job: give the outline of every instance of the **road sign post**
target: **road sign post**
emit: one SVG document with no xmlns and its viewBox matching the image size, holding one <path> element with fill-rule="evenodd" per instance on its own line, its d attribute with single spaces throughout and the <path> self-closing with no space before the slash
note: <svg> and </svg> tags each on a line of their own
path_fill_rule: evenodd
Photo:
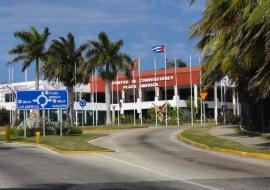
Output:
<svg viewBox="0 0 270 190">
<path fill-rule="evenodd" d="M 82 108 L 82 128 L 84 125 L 84 110 L 83 109 L 86 105 L 86 100 L 82 99 L 81 99 L 79 103 L 80 103 L 80 105 Z"/>
<path fill-rule="evenodd" d="M 205 126 L 206 117 L 205 106 L 205 100 L 208 94 L 208 92 L 200 92 L 200 94 L 199 94 L 202 101 L 203 111 L 203 125 Z"/>
<path fill-rule="evenodd" d="M 17 109 L 20 110 L 24 110 L 24 122 L 25 128 L 26 126 L 26 110 L 43 110 L 43 136 L 45 136 L 45 110 L 48 109 L 66 109 L 68 106 L 68 92 L 65 90 L 32 90 L 28 91 L 17 91 L 16 94 L 16 99 Z M 26 128 L 25 129 L 25 138 L 26 136 Z"/>
<path fill-rule="evenodd" d="M 227 105 L 223 105 L 222 108 L 223 115 L 224 119 L 224 125 L 226 125 L 226 114 L 228 110 L 228 109 Z"/>
<path fill-rule="evenodd" d="M 63 126 L 62 128 L 63 124 L 63 120 L 62 109 L 60 109 L 60 119 L 59 117 L 60 121 L 60 135 L 62 138 L 63 134 Z"/>
<path fill-rule="evenodd" d="M 42 116 L 43 130 L 43 137 L 47 136 L 44 134 L 46 134 L 45 129 L 45 110 L 42 110 Z"/>
<path fill-rule="evenodd" d="M 23 122 L 24 126 L 23 124 L 24 128 L 24 136 L 25 140 L 27 136 L 26 131 L 26 126 L 27 128 L 26 124 L 27 126 L 26 121 L 26 114 L 24 109 L 23 114 L 24 118 Z"/>
</svg>

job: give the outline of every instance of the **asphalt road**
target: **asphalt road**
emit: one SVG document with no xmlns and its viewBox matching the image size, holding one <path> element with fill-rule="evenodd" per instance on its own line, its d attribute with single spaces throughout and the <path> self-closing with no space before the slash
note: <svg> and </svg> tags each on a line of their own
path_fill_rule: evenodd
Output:
<svg viewBox="0 0 270 190">
<path fill-rule="evenodd" d="M 165 128 L 159 128 L 134 129 L 130 130 L 114 130 L 111 135 L 91 142 L 95 144 L 116 150 L 116 153 L 104 153 L 87 155 L 83 154 L 79 155 L 60 155 L 47 150 L 25 145 L 12 145 L 0 144 L 0 188 L 15 189 L 92 189 L 107 190 L 116 189 L 120 190 L 133 189 L 143 189 L 147 190 L 156 189 L 162 190 L 167 189 L 179 189 L 188 190 L 203 189 L 254 190 L 270 190 L 270 161 L 223 154 L 210 152 L 190 147 L 180 142 L 176 138 L 176 134 L 182 129 L 173 127 Z"/>
</svg>

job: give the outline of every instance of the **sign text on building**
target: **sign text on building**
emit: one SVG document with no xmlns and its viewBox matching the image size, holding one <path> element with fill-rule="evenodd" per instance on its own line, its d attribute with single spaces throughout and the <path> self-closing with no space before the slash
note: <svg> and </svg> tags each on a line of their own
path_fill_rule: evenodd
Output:
<svg viewBox="0 0 270 190">
<path fill-rule="evenodd" d="M 141 86 L 141 88 L 157 87 L 159 86 L 158 83 L 160 81 L 169 81 L 174 79 L 174 76 L 160 76 L 162 77 L 150 78 L 141 78 L 140 81 L 138 80 L 140 82 Z M 133 80 L 124 80 L 114 81 L 113 80 L 112 85 L 122 85 L 123 87 L 123 89 L 130 89 L 137 88 L 137 80 L 135 79 Z"/>
</svg>

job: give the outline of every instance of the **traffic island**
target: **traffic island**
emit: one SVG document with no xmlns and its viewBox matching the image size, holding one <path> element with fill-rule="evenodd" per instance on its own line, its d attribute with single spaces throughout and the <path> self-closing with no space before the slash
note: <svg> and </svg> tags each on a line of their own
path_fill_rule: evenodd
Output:
<svg viewBox="0 0 270 190">
<path fill-rule="evenodd" d="M 36 143 L 36 137 L 29 137 L 25 139 L 22 137 L 17 137 L 11 136 L 10 141 L 5 143 L 26 144 L 27 144 L 39 146 L 47 148 L 58 153 L 68 154 L 77 153 L 81 154 L 84 153 L 89 153 L 110 152 L 115 152 L 112 150 L 104 148 L 94 145 L 90 144 L 89 141 L 100 137 L 107 136 L 106 134 L 100 134 L 90 133 L 88 134 L 77 135 L 63 136 L 64 137 L 56 136 L 49 136 L 43 137 L 41 138 L 41 142 L 40 144 Z M 6 141 L 1 141 L 4 142 Z"/>
<path fill-rule="evenodd" d="M 230 140 L 217 137 L 210 134 L 209 131 L 213 128 L 211 127 L 195 127 L 186 130 L 180 133 L 178 137 L 181 140 L 188 144 L 195 146 L 199 148 L 216 151 L 226 153 L 245 156 L 260 158 L 265 159 L 270 159 L 270 148 L 264 149 L 257 148 L 253 147 L 245 146 L 237 142 Z"/>
</svg>

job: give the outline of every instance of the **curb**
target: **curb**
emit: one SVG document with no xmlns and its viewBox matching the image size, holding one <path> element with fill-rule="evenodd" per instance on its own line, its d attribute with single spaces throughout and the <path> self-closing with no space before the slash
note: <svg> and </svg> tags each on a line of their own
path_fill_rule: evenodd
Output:
<svg viewBox="0 0 270 190">
<path fill-rule="evenodd" d="M 88 131 L 86 132 L 93 131 L 102 131 L 106 130 L 104 131 L 110 130 L 114 130 L 129 129 L 135 129 L 148 128 L 148 126 L 143 126 L 139 127 L 133 127 L 127 128 L 121 127 L 123 128 L 119 127 L 115 128 L 117 127 L 114 128 L 84 128 L 83 131 Z"/>
<path fill-rule="evenodd" d="M 182 131 L 178 136 L 180 140 L 181 140 L 186 143 L 202 149 L 210 150 L 224 153 L 238 155 L 249 157 L 253 157 L 257 158 L 270 160 L 270 154 L 257 153 L 247 152 L 235 150 L 228 149 L 224 149 L 216 147 L 210 147 L 204 144 L 201 144 L 197 142 L 193 141 L 182 136 Z"/>
<path fill-rule="evenodd" d="M 111 152 L 115 152 L 114 150 L 106 149 L 99 150 L 87 151 L 88 150 L 82 151 L 84 150 L 79 151 L 78 149 L 78 151 L 74 150 L 76 151 L 61 150 L 57 148 L 44 144 L 38 144 L 29 142 L 25 142 L 13 141 L 12 142 L 2 141 L 2 142 L 10 144 L 18 144 L 31 145 L 39 147 L 45 148 L 57 153 L 62 154 L 89 154 L 98 153 Z"/>
</svg>

